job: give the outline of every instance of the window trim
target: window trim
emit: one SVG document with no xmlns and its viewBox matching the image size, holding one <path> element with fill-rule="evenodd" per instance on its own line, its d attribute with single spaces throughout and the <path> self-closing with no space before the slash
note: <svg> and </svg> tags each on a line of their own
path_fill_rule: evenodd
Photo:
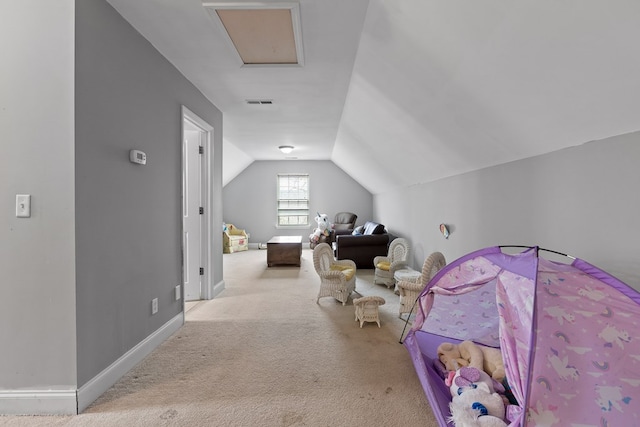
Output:
<svg viewBox="0 0 640 427">
<path fill-rule="evenodd" d="M 307 229 L 311 226 L 310 209 L 310 175 L 307 173 L 278 173 L 276 177 L 276 223 L 275 225 L 277 229 Z M 282 177 L 293 177 L 306 177 L 306 184 L 307 190 L 306 199 L 298 199 L 301 200 L 306 200 L 307 204 L 307 224 L 293 224 L 292 225 L 280 224 L 280 208 L 279 208 L 281 200 L 294 200 L 292 199 L 280 199 L 280 183 Z"/>
</svg>

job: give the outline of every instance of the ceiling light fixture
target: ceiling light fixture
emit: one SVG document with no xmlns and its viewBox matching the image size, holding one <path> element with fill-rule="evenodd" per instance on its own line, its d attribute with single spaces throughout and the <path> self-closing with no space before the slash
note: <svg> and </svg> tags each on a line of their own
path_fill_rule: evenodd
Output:
<svg viewBox="0 0 640 427">
<path fill-rule="evenodd" d="M 282 153 L 287 154 L 291 153 L 293 151 L 294 147 L 290 145 L 281 145 L 283 146 L 279 146 L 278 148 Z"/>
</svg>

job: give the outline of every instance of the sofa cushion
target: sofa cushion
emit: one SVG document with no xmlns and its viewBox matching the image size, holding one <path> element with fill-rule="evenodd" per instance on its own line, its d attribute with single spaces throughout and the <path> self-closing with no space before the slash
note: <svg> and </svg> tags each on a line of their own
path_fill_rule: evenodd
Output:
<svg viewBox="0 0 640 427">
<path fill-rule="evenodd" d="M 361 235 L 363 234 L 364 226 L 365 225 L 361 225 L 361 226 L 356 227 L 351 234 L 354 235 Z"/>
<path fill-rule="evenodd" d="M 384 225 L 369 221 L 367 221 L 364 226 L 364 229 L 362 234 L 367 235 L 378 234 L 382 234 L 386 231 Z"/>
</svg>

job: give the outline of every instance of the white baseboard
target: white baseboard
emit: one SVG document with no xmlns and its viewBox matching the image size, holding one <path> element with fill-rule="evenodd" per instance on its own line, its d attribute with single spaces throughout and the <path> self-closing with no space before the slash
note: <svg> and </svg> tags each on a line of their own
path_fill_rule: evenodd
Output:
<svg viewBox="0 0 640 427">
<path fill-rule="evenodd" d="M 118 380 L 147 356 L 158 346 L 179 329 L 184 323 L 184 311 L 169 321 L 164 325 L 130 350 L 79 389 L 17 390 L 0 390 L 0 414 L 7 415 L 74 415 L 80 413 L 86 408 Z"/>
<path fill-rule="evenodd" d="M 124 375 L 139 363 L 157 347 L 174 333 L 181 328 L 184 323 L 184 311 L 173 318 L 122 356 L 99 374 L 78 389 L 77 402 L 77 413 L 81 413 L 94 401 L 114 384 Z"/>
<path fill-rule="evenodd" d="M 212 292 L 212 298 L 214 298 L 222 292 L 225 288 L 225 283 L 223 279 L 222 281 L 221 281 L 214 285 Z"/>
<path fill-rule="evenodd" d="M 76 389 L 69 389 L 67 390 L 0 390 L 0 414 L 7 415 L 71 415 L 77 413 Z"/>
</svg>

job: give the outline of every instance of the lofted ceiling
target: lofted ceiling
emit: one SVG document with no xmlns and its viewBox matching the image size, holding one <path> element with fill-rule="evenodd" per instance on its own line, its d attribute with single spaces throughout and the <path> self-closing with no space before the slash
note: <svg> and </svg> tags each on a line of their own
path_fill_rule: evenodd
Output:
<svg viewBox="0 0 640 427">
<path fill-rule="evenodd" d="M 106 0 L 224 113 L 224 185 L 255 160 L 280 160 L 291 157 L 303 160 L 330 159 L 374 194 L 566 148 L 596 140 L 640 130 L 640 1 L 630 0 L 300 0 L 294 3 L 299 10 L 303 58 L 301 65 L 244 66 L 223 28 L 197 0 Z M 285 155 L 277 150 L 280 145 L 295 145 L 293 153 Z M 248 4 L 275 6 L 291 2 L 255 1 Z M 272 102 L 247 104 L 247 100 L 268 100 Z"/>
</svg>

